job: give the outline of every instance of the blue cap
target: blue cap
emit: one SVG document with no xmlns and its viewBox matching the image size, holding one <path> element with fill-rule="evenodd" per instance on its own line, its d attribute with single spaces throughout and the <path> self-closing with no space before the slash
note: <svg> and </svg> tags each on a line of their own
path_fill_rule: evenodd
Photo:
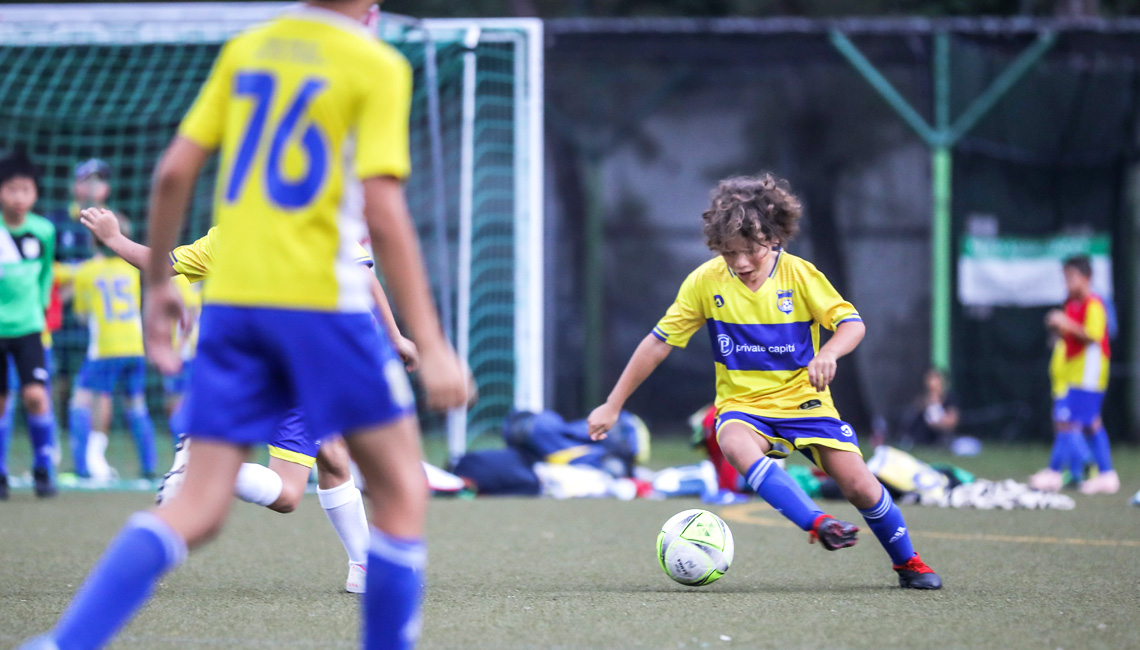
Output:
<svg viewBox="0 0 1140 650">
<path fill-rule="evenodd" d="M 76 180 L 82 180 L 92 175 L 96 175 L 104 179 L 110 178 L 110 167 L 105 161 L 93 158 L 76 165 L 74 172 Z"/>
</svg>

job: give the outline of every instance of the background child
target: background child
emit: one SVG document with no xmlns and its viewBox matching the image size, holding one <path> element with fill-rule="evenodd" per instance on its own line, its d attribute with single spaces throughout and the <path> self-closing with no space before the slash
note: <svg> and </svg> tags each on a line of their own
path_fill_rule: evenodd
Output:
<svg viewBox="0 0 1140 650">
<path fill-rule="evenodd" d="M 92 408 L 96 394 L 110 399 L 120 382 L 124 382 L 128 405 L 126 410 L 128 423 L 139 455 L 141 475 L 151 480 L 156 475 L 156 456 L 153 426 L 146 402 L 145 387 L 146 374 L 140 305 L 139 272 L 107 247 L 101 247 L 100 255 L 82 264 L 77 271 L 74 286 L 74 310 L 77 316 L 87 321 L 90 339 L 86 358 L 79 372 L 69 409 L 69 425 L 76 473 L 80 476 L 106 479 L 113 478 L 101 453 L 106 445 L 106 437 L 91 441 L 97 454 L 88 455 L 89 438 L 94 437 L 92 430 Z M 98 429 L 101 437 L 109 428 L 109 413 L 103 411 Z M 130 223 L 120 217 L 120 228 L 128 232 Z M 89 467 L 89 459 L 97 466 Z"/>
<path fill-rule="evenodd" d="M 1068 297 L 1062 309 L 1052 310 L 1047 316 L 1046 325 L 1062 337 L 1064 348 L 1064 375 L 1067 387 L 1063 410 L 1066 417 L 1062 427 L 1062 435 L 1083 434 L 1087 436 L 1091 450 L 1099 471 L 1098 475 L 1082 483 L 1081 492 L 1086 494 L 1101 493 L 1115 493 L 1120 489 L 1119 478 L 1113 467 L 1108 437 L 1103 425 L 1100 414 L 1109 375 L 1110 351 L 1108 326 L 1109 318 L 1103 300 L 1092 291 L 1091 284 L 1092 272 L 1090 258 L 1082 255 L 1065 259 L 1063 268 Z"/>
<path fill-rule="evenodd" d="M 48 377 L 42 338 L 52 282 L 52 262 L 54 254 L 55 230 L 49 221 L 30 211 L 38 199 L 36 170 L 31 161 L 21 154 L 14 154 L 0 161 L 0 208 L 3 218 L 3 228 L 0 232 L 0 302 L 4 307 L 0 312 L 0 414 L 5 410 L 10 396 L 8 363 L 14 363 L 20 383 L 20 396 L 24 405 L 34 454 L 33 473 L 36 495 L 42 497 L 52 496 L 57 492 L 51 475 L 55 450 L 55 423 L 48 392 L 45 387 Z M 7 498 L 7 475 L 6 458 L 0 454 L 0 498 Z M 7 425 L 0 423 L 0 439 L 8 439 Z"/>
</svg>

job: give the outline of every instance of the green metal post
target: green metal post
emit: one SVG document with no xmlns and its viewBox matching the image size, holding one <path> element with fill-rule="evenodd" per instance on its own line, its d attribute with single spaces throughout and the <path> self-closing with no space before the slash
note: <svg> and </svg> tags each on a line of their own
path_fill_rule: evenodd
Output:
<svg viewBox="0 0 1140 650">
<path fill-rule="evenodd" d="M 944 32 L 934 35 L 934 110 L 936 139 L 932 148 L 932 185 L 933 219 L 931 235 L 932 265 L 931 345 L 931 361 L 933 366 L 945 372 L 950 372 L 950 360 L 952 252 L 951 225 L 952 221 L 951 204 L 952 170 L 951 142 L 946 136 L 949 125 L 950 105 L 950 36 Z"/>
<path fill-rule="evenodd" d="M 953 268 L 951 199 L 952 195 L 952 148 L 1040 60 L 1056 41 L 1056 34 L 1045 31 L 968 106 L 954 123 L 950 125 L 950 37 L 946 32 L 934 35 L 934 128 L 930 126 L 844 34 L 834 29 L 830 35 L 831 42 L 840 54 L 844 57 L 923 140 L 932 150 L 932 256 L 931 365 L 946 371 L 950 370 L 952 284 Z"/>
</svg>

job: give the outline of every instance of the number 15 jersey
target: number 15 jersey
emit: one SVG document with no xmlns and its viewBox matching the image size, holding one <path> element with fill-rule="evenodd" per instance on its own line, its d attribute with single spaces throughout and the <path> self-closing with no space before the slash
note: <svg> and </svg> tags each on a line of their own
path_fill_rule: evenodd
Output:
<svg viewBox="0 0 1140 650">
<path fill-rule="evenodd" d="M 236 36 L 224 46 L 202 91 L 180 126 L 179 135 L 220 154 L 215 200 L 215 223 L 228 234 L 217 243 L 210 277 L 204 286 L 204 303 L 351 313 L 369 311 L 372 302 L 368 285 L 356 264 L 357 242 L 366 239 L 360 179 L 382 176 L 405 178 L 409 172 L 408 133 L 411 87 L 411 67 L 398 52 L 377 40 L 358 23 L 342 15 L 315 7 L 302 7 Z"/>
</svg>

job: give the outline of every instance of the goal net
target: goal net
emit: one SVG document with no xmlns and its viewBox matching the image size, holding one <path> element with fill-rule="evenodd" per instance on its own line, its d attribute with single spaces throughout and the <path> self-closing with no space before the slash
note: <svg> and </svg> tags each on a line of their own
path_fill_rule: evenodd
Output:
<svg viewBox="0 0 1140 650">
<path fill-rule="evenodd" d="M 457 455 L 477 436 L 497 431 L 504 415 L 512 408 L 537 409 L 543 406 L 542 279 L 542 25 L 536 20 L 417 20 L 385 14 L 379 26 L 380 36 L 402 51 L 415 68 L 415 86 L 411 124 L 413 171 L 406 190 L 446 329 L 475 375 L 481 398 L 466 414 L 425 418 L 426 433 L 448 433 L 450 454 Z M 272 17 L 289 5 L 282 3 L 186 3 L 168 4 L 8 5 L 0 10 L 0 149 L 25 149 L 42 170 L 39 213 L 70 209 L 73 166 L 89 158 L 100 158 L 111 166 L 111 206 L 134 222 L 136 237 L 145 237 L 145 215 L 151 172 L 205 79 L 222 43 L 236 32 Z M 85 351 L 86 332 L 70 317 L 56 334 L 53 352 L 57 374 L 73 377 Z M 199 181 L 181 240 L 188 243 L 209 228 L 216 162 L 212 160 Z M 155 376 L 147 387 L 153 414 L 161 413 L 162 386 Z"/>
</svg>

